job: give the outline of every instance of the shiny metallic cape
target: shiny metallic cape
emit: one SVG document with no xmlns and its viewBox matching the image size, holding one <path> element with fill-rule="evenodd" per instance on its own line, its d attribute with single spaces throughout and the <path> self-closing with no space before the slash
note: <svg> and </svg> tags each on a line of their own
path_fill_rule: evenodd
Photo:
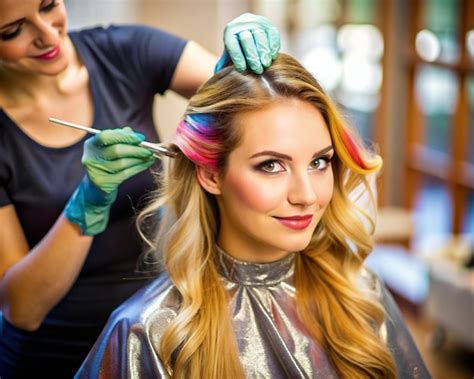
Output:
<svg viewBox="0 0 474 379">
<path fill-rule="evenodd" d="M 219 249 L 220 267 L 222 281 L 230 296 L 233 315 L 233 324 L 240 352 L 241 361 L 248 378 L 338 378 L 335 371 L 321 347 L 312 340 L 298 320 L 294 305 L 295 288 L 293 284 L 294 262 L 293 254 L 279 261 L 266 264 L 256 264 L 235 260 Z M 75 378 L 129 378 L 133 379 L 170 378 L 158 355 L 160 340 L 164 329 L 175 316 L 179 307 L 179 293 L 164 273 L 151 284 L 141 290 L 116 310 L 111 316 L 101 335 L 78 372 Z M 430 376 L 393 300 L 381 282 L 371 273 L 364 271 L 360 281 L 361 288 L 377 297 L 387 312 L 387 318 L 380 331 L 381 337 L 387 340 L 389 346 L 395 357 L 399 378 L 429 378 Z"/>
</svg>

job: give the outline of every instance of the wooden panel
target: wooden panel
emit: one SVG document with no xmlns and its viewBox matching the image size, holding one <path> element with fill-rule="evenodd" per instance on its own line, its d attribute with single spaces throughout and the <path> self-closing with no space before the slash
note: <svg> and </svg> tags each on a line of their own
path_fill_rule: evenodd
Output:
<svg viewBox="0 0 474 379">
<path fill-rule="evenodd" d="M 417 31 L 422 29 L 422 19 L 426 10 L 426 1 L 418 0 L 412 3 L 415 12 L 409 22 L 411 37 L 408 45 L 405 50 L 406 56 L 406 69 L 405 74 L 408 82 L 407 95 L 407 123 L 405 177 L 407 186 L 405 200 L 405 206 L 412 207 L 415 193 L 419 190 L 420 180 L 423 176 L 441 179 L 450 190 L 453 206 L 452 233 L 461 233 L 462 221 L 466 214 L 469 195 L 474 188 L 474 166 L 467 161 L 468 145 L 470 114 L 466 77 L 474 73 L 474 65 L 467 55 L 465 43 L 465 37 L 468 30 L 474 28 L 474 1 L 468 0 L 460 0 L 458 43 L 461 49 L 461 60 L 455 63 L 431 62 L 424 62 L 415 52 L 415 38 Z M 429 65 L 449 69 L 455 73 L 459 84 L 457 95 L 458 99 L 452 120 L 449 126 L 452 136 L 452 143 L 449 154 L 436 152 L 425 146 L 425 126 L 415 96 L 416 76 L 417 68 L 422 65 Z"/>
</svg>

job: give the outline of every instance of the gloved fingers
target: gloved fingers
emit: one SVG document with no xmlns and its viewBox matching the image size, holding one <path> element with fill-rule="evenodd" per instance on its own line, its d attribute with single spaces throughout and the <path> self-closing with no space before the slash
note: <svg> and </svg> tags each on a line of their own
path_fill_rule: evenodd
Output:
<svg viewBox="0 0 474 379">
<path fill-rule="evenodd" d="M 97 157 L 100 161 L 102 160 L 107 161 L 111 161 L 124 158 L 140 158 L 145 159 L 153 156 L 153 153 L 149 150 L 143 147 L 121 143 L 117 143 L 109 146 L 102 147 Z"/>
<path fill-rule="evenodd" d="M 271 58 L 272 60 L 276 58 L 280 49 L 280 36 L 279 32 L 277 28 L 272 26 L 266 29 L 267 37 L 269 42 Z"/>
<path fill-rule="evenodd" d="M 256 44 L 254 40 L 253 34 L 248 30 L 240 32 L 238 36 L 239 38 L 240 44 L 244 53 L 248 68 L 255 73 L 259 74 L 263 73 L 263 67 L 260 61 L 259 53 L 258 53 Z"/>
<path fill-rule="evenodd" d="M 244 72 L 247 68 L 246 59 L 240 45 L 238 35 L 230 34 L 232 35 L 226 35 L 225 42 L 225 48 L 231 59 L 236 69 L 240 72 Z"/>
<path fill-rule="evenodd" d="M 248 69 L 258 74 L 262 74 L 263 70 L 271 65 L 271 61 L 277 56 L 280 46 L 280 36 L 278 31 L 267 18 L 249 13 L 245 13 L 233 20 L 226 26 L 224 34 L 224 44 L 237 70 L 242 72 Z M 216 72 L 223 67 L 222 58 L 216 66 Z"/>
<path fill-rule="evenodd" d="M 272 61 L 272 57 L 270 51 L 270 46 L 268 38 L 266 33 L 262 29 L 257 29 L 252 32 L 254 41 L 256 45 L 257 53 L 261 64 L 263 68 L 267 68 L 271 65 Z"/>
<path fill-rule="evenodd" d="M 263 16 L 256 15 L 251 13 L 244 13 L 231 21 L 227 24 L 225 30 L 234 33 L 232 34 L 237 34 L 245 30 L 249 30 L 260 29 L 264 30 L 265 29 L 274 26 L 269 19 Z"/>
<path fill-rule="evenodd" d="M 147 169 L 152 166 L 155 160 L 156 159 L 149 159 L 151 160 L 143 161 L 138 164 L 129 167 L 124 169 L 115 175 L 119 178 L 119 183 L 121 183 L 127 179 Z"/>
<path fill-rule="evenodd" d="M 94 170 L 87 170 L 90 171 L 94 171 L 103 175 L 106 174 L 116 174 L 124 171 L 131 167 L 135 166 L 149 163 L 153 164 L 156 159 L 153 155 L 151 157 L 143 159 L 137 158 L 123 158 L 109 161 L 105 162 L 94 162 L 88 167 L 96 169 Z"/>
<path fill-rule="evenodd" d="M 127 144 L 137 145 L 144 141 L 144 135 L 140 133 L 134 132 L 132 128 L 128 127 L 112 129 L 107 129 L 102 131 L 98 134 L 93 137 L 93 141 L 96 146 L 107 146 L 116 144 L 120 143 Z"/>
</svg>

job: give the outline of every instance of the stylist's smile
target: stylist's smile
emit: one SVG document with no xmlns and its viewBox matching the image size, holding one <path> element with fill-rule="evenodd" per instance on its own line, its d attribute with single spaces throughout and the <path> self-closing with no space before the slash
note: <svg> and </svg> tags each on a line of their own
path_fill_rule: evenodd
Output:
<svg viewBox="0 0 474 379">
<path fill-rule="evenodd" d="M 60 45 L 59 43 L 58 45 L 53 48 L 45 53 L 40 55 L 35 56 L 32 58 L 46 60 L 51 60 L 56 58 L 59 54 L 61 50 Z"/>
</svg>

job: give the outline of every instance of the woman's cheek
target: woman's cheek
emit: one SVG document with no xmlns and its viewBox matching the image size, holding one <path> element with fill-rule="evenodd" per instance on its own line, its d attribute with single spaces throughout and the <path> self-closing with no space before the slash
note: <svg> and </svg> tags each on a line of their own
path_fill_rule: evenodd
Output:
<svg viewBox="0 0 474 379">
<path fill-rule="evenodd" d="M 0 41 L 0 61 L 4 61 L 8 63 L 14 63 L 27 56 L 27 49 L 26 45 L 19 40 L 14 40 L 10 41 Z M 21 38 L 20 36 L 16 38 Z"/>
<path fill-rule="evenodd" d="M 254 175 L 234 175 L 229 178 L 229 184 L 238 200 L 244 205 L 253 209 L 264 212 L 274 209 L 278 204 L 281 197 L 279 193 L 281 191 L 276 181 L 257 177 Z"/>
<path fill-rule="evenodd" d="M 319 186 L 319 190 L 318 197 L 322 206 L 324 206 L 328 205 L 332 198 L 334 191 L 334 178 L 332 172 L 327 172 L 327 176 L 326 174 L 323 181 Z"/>
<path fill-rule="evenodd" d="M 61 23 L 64 27 L 64 32 L 66 32 L 67 18 L 67 13 L 66 8 L 64 4 L 59 4 L 57 8 L 57 14 L 56 12 L 55 22 Z"/>
</svg>

